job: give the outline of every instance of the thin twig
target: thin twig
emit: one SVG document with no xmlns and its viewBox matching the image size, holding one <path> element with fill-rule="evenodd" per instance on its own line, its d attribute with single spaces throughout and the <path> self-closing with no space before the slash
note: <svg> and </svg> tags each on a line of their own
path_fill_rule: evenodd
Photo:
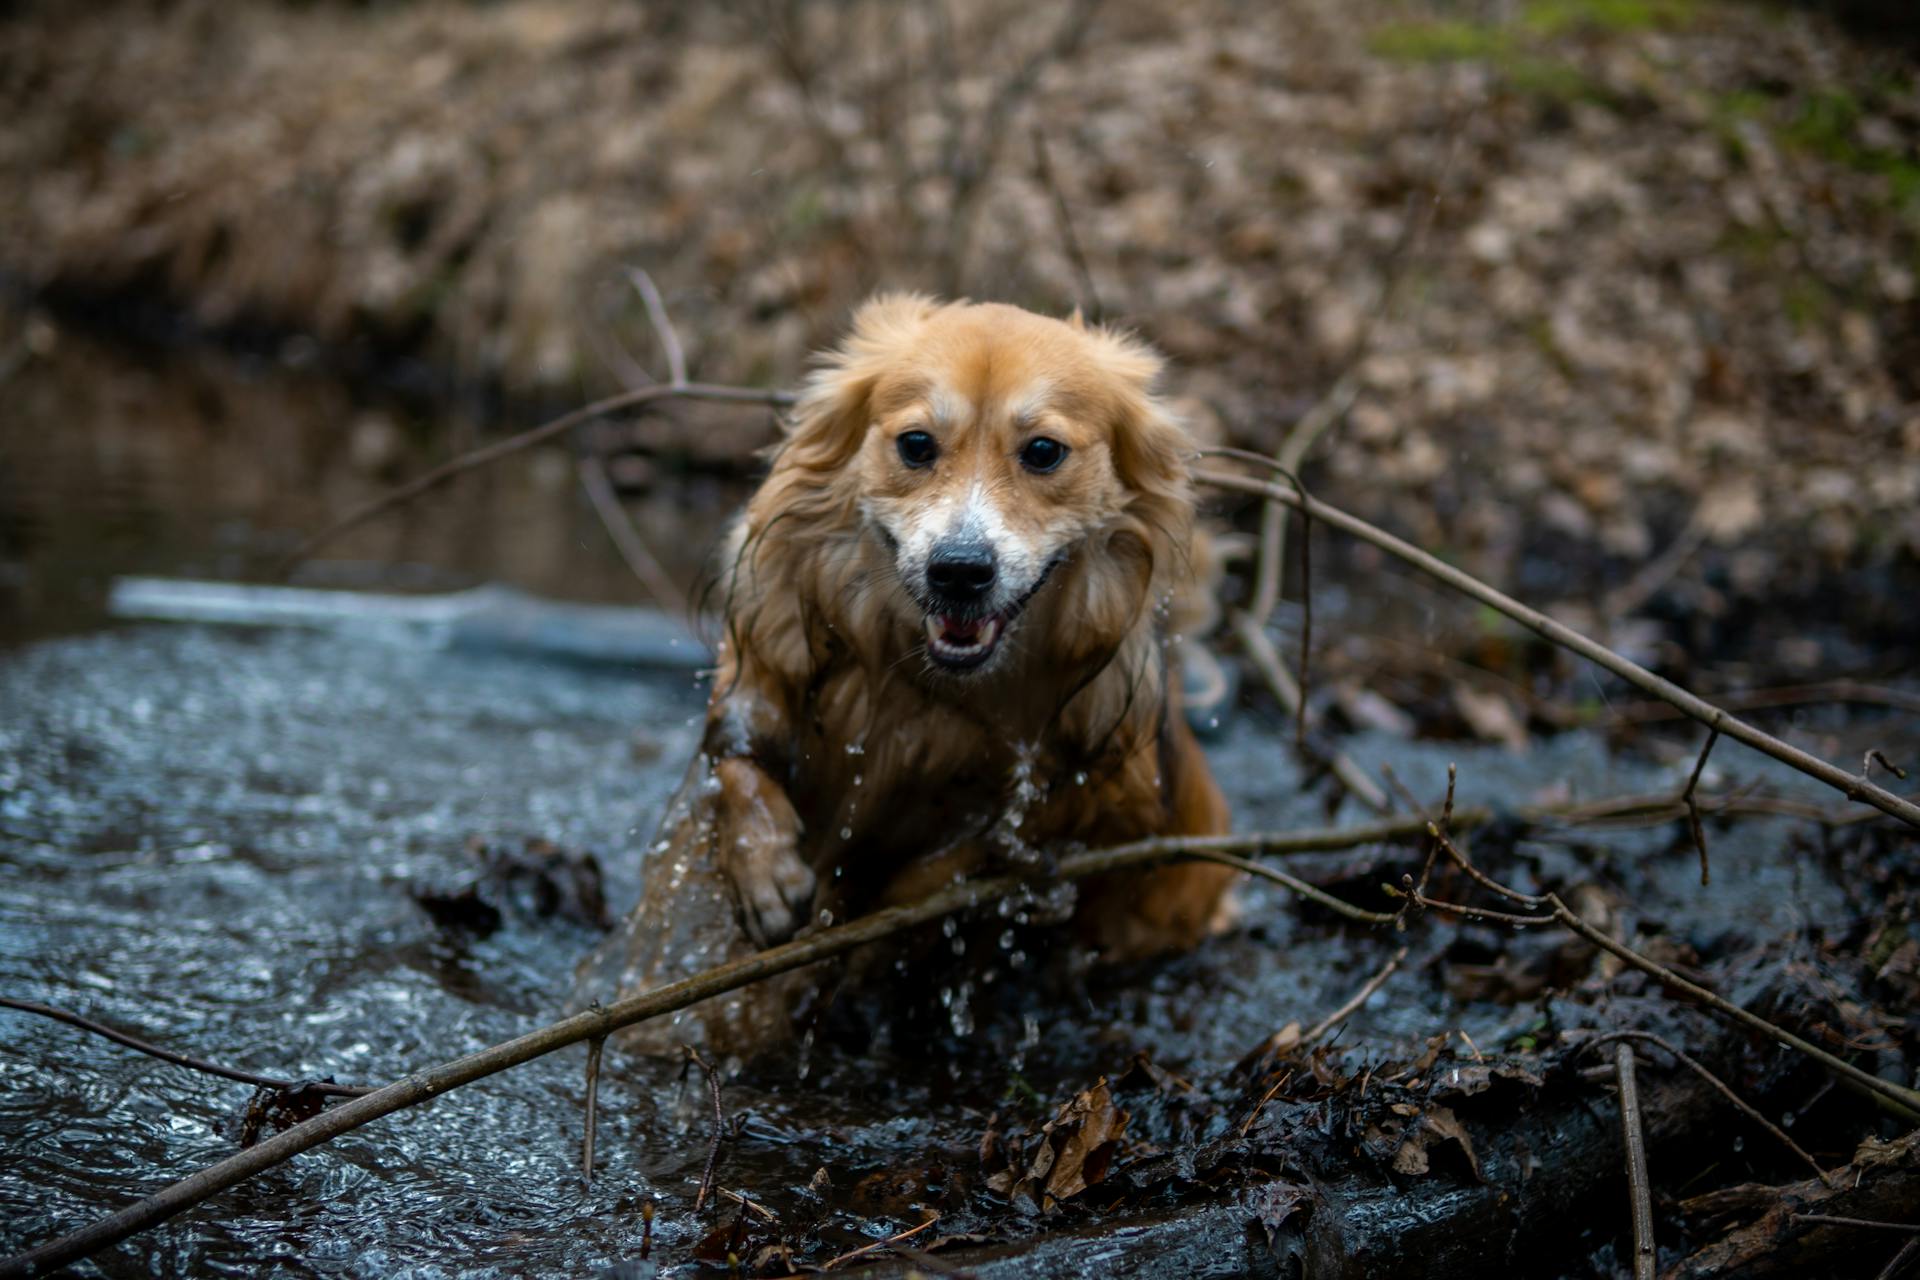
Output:
<svg viewBox="0 0 1920 1280">
<path fill-rule="evenodd" d="M 1701 698 L 1381 528 L 1315 498 L 1301 496 L 1285 486 L 1226 472 L 1196 471 L 1196 482 L 1310 509 L 1316 519 L 1370 543 L 1450 587 L 1493 608 L 1554 643 L 1595 663 L 1650 695 L 1668 701 L 1698 721 L 1832 787 L 1853 800 L 1864 802 L 1920 828 L 1920 805 L 1777 739 Z"/>
<path fill-rule="evenodd" d="M 725 1120 L 718 1074 L 713 1065 L 693 1045 L 683 1045 L 687 1066 L 697 1065 L 701 1070 L 710 1095 L 713 1112 L 713 1129 L 694 1206 L 694 1212 L 697 1216 L 712 1193 L 722 1140 L 725 1132 Z"/>
<path fill-rule="evenodd" d="M 1892 762 L 1881 750 L 1876 748 L 1868 750 L 1864 755 L 1862 777 L 1867 776 L 1875 764 L 1901 781 L 1907 780 L 1908 775 L 1906 770 Z"/>
<path fill-rule="evenodd" d="M 1358 393 L 1360 361 L 1357 357 L 1323 397 L 1297 421 L 1273 459 L 1262 459 L 1271 469 L 1290 475 L 1297 473 L 1311 447 L 1325 431 L 1348 413 Z M 1263 509 L 1256 568 L 1255 593 L 1248 612 L 1263 626 L 1280 600 L 1284 572 L 1285 530 L 1284 511 L 1270 503 Z"/>
<path fill-rule="evenodd" d="M 778 1213 L 739 1192 L 718 1186 L 715 1190 L 716 1195 L 734 1201 L 747 1210 L 770 1222 L 778 1221 Z"/>
<path fill-rule="evenodd" d="M 1829 1174 L 1821 1168 L 1815 1159 L 1789 1136 L 1744 1099 L 1719 1077 L 1702 1064 L 1659 1035 L 1641 1030 L 1623 1030 L 1603 1034 L 1588 1042 L 1582 1049 L 1622 1039 L 1641 1041 L 1655 1046 L 1695 1073 L 1718 1091 L 1739 1110 L 1760 1126 L 1811 1168 L 1816 1176 L 1829 1188 L 1835 1185 Z"/>
<path fill-rule="evenodd" d="M 601 458 L 590 454 L 579 458 L 578 471 L 582 486 L 600 520 L 628 567 L 660 608 L 676 614 L 685 614 L 688 610 L 687 598 L 646 543 L 614 490 Z"/>
<path fill-rule="evenodd" d="M 1198 860 L 1208 861 L 1231 867 L 1281 885 L 1302 898 L 1327 908 L 1349 919 L 1368 924 L 1393 924 L 1397 918 L 1395 913 L 1368 911 L 1346 902 L 1305 881 L 1267 865 L 1221 852 L 1199 849 L 1187 849 L 1186 855 Z"/>
<path fill-rule="evenodd" d="M 1620 1098 L 1620 1120 L 1629 1182 L 1633 1235 L 1633 1273 L 1636 1280 L 1654 1280 L 1657 1260 L 1653 1229 L 1651 1195 L 1636 1074 L 1636 1061 L 1633 1046 L 1623 1041 L 1615 1045 L 1615 1062 Z"/>
<path fill-rule="evenodd" d="M 0 996 L 0 1006 L 52 1019 L 105 1038 L 149 1056 L 200 1072 L 255 1086 L 282 1091 L 297 1091 L 329 1097 L 356 1098 L 376 1092 L 370 1087 L 339 1084 L 329 1081 L 298 1081 L 273 1077 L 223 1065 L 167 1049 L 139 1037 L 58 1007 L 38 1002 Z"/>
<path fill-rule="evenodd" d="M 1361 1008 L 1385 983 L 1404 961 L 1409 952 L 1409 947 L 1403 944 L 1387 961 L 1351 998 L 1303 1034 L 1300 1042 L 1303 1046 L 1315 1043 L 1336 1026 Z"/>
<path fill-rule="evenodd" d="M 583 1180 L 590 1182 L 594 1171 L 595 1139 L 597 1122 L 597 1098 L 602 1057 L 605 1041 L 603 1036 L 589 1041 L 586 1072 L 584 1132 L 582 1154 Z"/>
<path fill-rule="evenodd" d="M 1920 1239 L 1912 1239 L 1907 1242 L 1878 1274 L 1874 1280 L 1897 1280 L 1920 1255 Z"/>
<path fill-rule="evenodd" d="M 1819 1061 L 1822 1065 L 1891 1104 L 1895 1110 L 1912 1118 L 1920 1118 L 1920 1092 L 1879 1078 L 1685 978 L 1610 937 L 1567 908 L 1557 894 L 1549 893 L 1544 897 L 1561 923 L 1577 934 L 1669 987 L 1702 1003 L 1780 1043 Z"/>
<path fill-rule="evenodd" d="M 1920 714 L 1920 694 L 1848 679 L 1715 694 L 1715 700 L 1727 709 L 1737 711 L 1764 709 L 1829 702 L 1880 706 Z M 1636 723 L 1672 719 L 1685 714 L 1663 701 L 1630 704 L 1611 713 L 1614 720 Z"/>
<path fill-rule="evenodd" d="M 1304 697 L 1293 676 L 1285 670 L 1269 636 L 1246 615 L 1240 614 L 1234 618 L 1234 627 L 1248 656 L 1284 708 L 1293 714 L 1304 714 Z M 1327 764 L 1338 781 L 1367 808 L 1383 814 L 1391 809 L 1387 796 L 1380 786 L 1346 753 L 1336 750 L 1327 756 Z"/>
<path fill-rule="evenodd" d="M 336 1107 L 173 1183 L 127 1207 L 33 1249 L 0 1260 L 0 1279 L 47 1274 L 134 1235 L 297 1155 L 397 1111 L 428 1103 L 444 1093 L 577 1043 L 600 1037 L 771 977 L 829 959 L 918 926 L 1031 889 L 1029 876 L 1013 874 L 953 884 L 915 903 L 886 908 L 653 989 L 589 1009 L 506 1042 L 421 1071 Z M 1175 859 L 1195 853 L 1233 849 L 1287 853 L 1339 850 L 1418 834 L 1418 825 L 1401 820 L 1325 830 L 1227 836 L 1159 838 L 1064 856 L 1053 869 L 1055 880 L 1070 881 Z M 1486 820 L 1486 815 L 1462 813 L 1455 821 Z"/>
<path fill-rule="evenodd" d="M 1687 811 L 1691 834 L 1698 852 L 1700 872 L 1700 883 L 1704 887 L 1710 884 L 1709 856 L 1696 795 L 1698 785 L 1709 756 L 1719 737 L 1718 729 L 1711 728 L 1681 797 Z"/>
<path fill-rule="evenodd" d="M 1238 1132 L 1240 1137 L 1245 1138 L 1264 1111 L 1265 1107 L 1294 1076 L 1292 1069 L 1282 1073 L 1263 1095 L 1242 1123 Z"/>
<path fill-rule="evenodd" d="M 587 422 L 626 409 L 675 398 L 783 407 L 795 403 L 795 394 L 787 391 L 694 383 L 675 386 L 658 384 L 630 389 L 578 408 L 530 429 L 455 458 L 378 497 L 365 502 L 301 542 L 278 562 L 276 576 L 284 576 L 320 547 L 347 532 L 459 476 L 555 438 Z"/>
<path fill-rule="evenodd" d="M 1793 1216 L 1796 1220 L 1838 1225 L 1887 1230 L 1920 1235 L 1920 1224 L 1900 1223 L 1835 1215 L 1795 1212 Z"/>
<path fill-rule="evenodd" d="M 820 1266 L 820 1270 L 830 1270 L 843 1263 L 910 1238 L 926 1230 L 939 1221 L 940 1215 L 936 1213 L 917 1226 L 884 1239 L 874 1241 L 866 1245 L 828 1260 Z"/>
<path fill-rule="evenodd" d="M 650 323 L 661 346 L 669 371 L 669 385 L 677 388 L 689 385 L 688 371 L 683 348 L 675 328 L 672 324 L 661 296 L 651 277 L 646 271 L 636 268 L 629 271 L 628 278 L 640 295 Z"/>
</svg>

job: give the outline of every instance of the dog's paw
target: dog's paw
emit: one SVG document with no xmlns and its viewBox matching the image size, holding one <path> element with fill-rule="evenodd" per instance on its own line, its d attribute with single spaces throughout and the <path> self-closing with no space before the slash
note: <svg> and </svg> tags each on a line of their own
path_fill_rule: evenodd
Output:
<svg viewBox="0 0 1920 1280">
<path fill-rule="evenodd" d="M 813 870 L 802 860 L 791 840 L 744 833 L 737 836 L 725 859 L 725 870 L 735 890 L 745 928 L 756 945 L 765 946 L 788 940 L 807 919 L 817 884 Z"/>
</svg>

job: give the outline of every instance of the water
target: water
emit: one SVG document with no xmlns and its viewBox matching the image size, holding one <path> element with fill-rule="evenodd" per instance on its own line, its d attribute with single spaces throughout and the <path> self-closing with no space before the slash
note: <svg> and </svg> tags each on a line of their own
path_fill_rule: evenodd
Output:
<svg viewBox="0 0 1920 1280">
<path fill-rule="evenodd" d="M 14 604 L 0 661 L 0 992 L 65 1006 L 198 1055 L 274 1074 L 377 1083 L 510 1037 L 559 1015 L 595 929 L 514 911 L 487 936 L 437 925 L 413 894 L 471 876 L 470 836 L 507 849 L 536 838 L 601 858 L 614 911 L 632 903 L 657 814 L 694 750 L 702 691 L 684 674 L 422 648 L 326 634 L 153 625 L 98 629 L 96 587 L 115 570 L 232 574 L 374 481 L 323 464 L 260 482 L 246 466 L 207 470 L 232 450 L 326 456 L 323 408 L 285 428 L 274 415 L 301 398 L 205 374 L 179 378 L 109 362 L 94 379 L 47 365 L 21 403 L 78 408 L 70 439 L 5 437 L 13 459 L 36 458 L 32 490 L 9 489 Z M 1190 955 L 1061 987 L 1034 982 L 1016 907 L 989 923 L 986 970 L 969 984 L 889 992 L 938 1034 L 808 1037 L 729 1078 L 725 1104 L 736 1125 L 718 1181 L 788 1216 L 819 1211 L 846 1248 L 917 1223 L 936 1169 L 969 1169 L 990 1112 L 1039 1113 L 1144 1051 L 1190 1080 L 1214 1079 L 1280 1025 L 1318 1020 L 1378 966 L 1394 939 L 1315 921 L 1266 884 L 1243 891 L 1241 925 Z M 102 1255 L 82 1273 L 361 1276 L 593 1275 L 639 1258 L 644 1202 L 658 1204 L 653 1257 L 679 1267 L 717 1219 L 691 1215 L 710 1123 L 704 1091 L 668 1061 L 609 1059 L 593 1184 L 578 1175 L 584 1049 L 573 1048 L 359 1131 Z M 0 1252 L 39 1243 L 226 1155 L 249 1090 L 148 1059 L 48 1021 L 0 1010 Z M 1672 931 L 1764 937 L 1838 925 L 1848 906 L 1788 823 L 1765 821 L 1716 840 L 1714 888 L 1702 890 L 1676 829 L 1590 835 L 1577 863 L 1556 846 L 1532 849 L 1548 871 L 1578 869 Z M 420 580 L 479 575 L 602 600 L 632 595 L 606 575 L 565 486 L 543 498 L 505 477 L 467 499 L 514 515 L 539 555 L 466 545 L 457 501 L 370 540 L 363 554 L 431 565 Z M 1547 789 L 1591 796 L 1675 786 L 1674 769 L 1609 755 L 1598 736 L 1564 734 L 1519 757 L 1498 749 L 1363 736 L 1348 744 L 1365 765 L 1388 760 L 1419 795 L 1438 797 L 1449 760 L 1461 763 L 1461 801 L 1522 801 Z M 1374 1054 L 1458 1026 L 1487 1046 L 1523 1008 L 1457 1002 L 1423 967 L 1452 937 L 1439 928 L 1415 937 L 1416 955 L 1342 1032 L 1349 1051 Z M 1208 747 L 1241 829 L 1321 825 L 1321 798 L 1302 794 L 1286 725 L 1243 710 Z M 1054 1252 L 1063 1273 L 1105 1274 L 1099 1222 L 1077 1225 Z M 156 444 L 104 399 L 117 378 L 148 389 Z M 1715 761 L 1736 780 L 1793 781 L 1725 743 Z M 232 427 L 191 444 L 195 378 Z M 1883 721 L 1855 731 L 1842 721 L 1821 749 L 1855 759 L 1858 734 L 1901 748 Z M 979 1197 L 949 1206 L 940 1231 L 994 1224 Z M 816 1208 L 805 1187 L 824 1168 L 832 1188 Z M 173 460 L 115 471 L 129 455 Z M 1352 866 L 1351 853 L 1301 866 Z"/>
</svg>

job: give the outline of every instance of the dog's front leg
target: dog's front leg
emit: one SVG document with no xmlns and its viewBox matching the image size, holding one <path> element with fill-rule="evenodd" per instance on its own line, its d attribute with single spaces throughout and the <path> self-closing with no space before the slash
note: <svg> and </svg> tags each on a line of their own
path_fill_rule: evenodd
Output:
<svg viewBox="0 0 1920 1280">
<path fill-rule="evenodd" d="M 785 790 L 760 765 L 748 757 L 732 757 L 714 762 L 716 861 L 734 890 L 744 927 L 757 944 L 768 945 L 790 938 L 810 914 L 817 879 L 800 852 L 801 822 Z"/>
</svg>

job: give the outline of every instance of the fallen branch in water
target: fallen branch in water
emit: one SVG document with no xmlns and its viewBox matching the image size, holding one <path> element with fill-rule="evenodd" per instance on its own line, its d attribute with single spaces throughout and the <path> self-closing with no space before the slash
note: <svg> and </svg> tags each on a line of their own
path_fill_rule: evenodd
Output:
<svg viewBox="0 0 1920 1280">
<path fill-rule="evenodd" d="M 786 391 L 689 382 L 682 384 L 658 384 L 632 389 L 588 404 L 515 435 L 460 456 L 377 498 L 371 499 L 302 541 L 277 564 L 276 576 L 283 577 L 322 546 L 346 532 L 464 474 L 563 435 L 587 422 L 619 411 L 673 398 L 783 407 L 795 402 L 795 394 Z"/>
<path fill-rule="evenodd" d="M 1875 784 L 1863 775 L 1854 775 L 1766 733 L 1705 700 L 1377 526 L 1319 500 L 1302 496 L 1286 486 L 1226 472 L 1198 471 L 1194 479 L 1200 483 L 1309 510 L 1314 518 L 1370 543 L 1450 587 L 1502 613 L 1555 644 L 1593 662 L 1651 696 L 1671 704 L 1691 718 L 1836 789 L 1850 799 L 1864 802 L 1915 827 L 1920 827 L 1920 805 Z"/>
<path fill-rule="evenodd" d="M 699 1213 L 712 1193 L 726 1125 L 718 1074 L 714 1066 L 693 1045 L 684 1045 L 683 1050 L 686 1059 L 682 1071 L 683 1081 L 688 1068 L 698 1065 L 709 1092 L 713 1111 L 713 1128 L 694 1205 L 694 1214 Z"/>
<path fill-rule="evenodd" d="M 1496 895 L 1542 914 L 1523 915 L 1433 900 L 1410 886 L 1381 886 L 1391 896 L 1413 898 L 1419 906 L 1522 927 L 1558 924 L 1659 981 L 1662 985 L 1728 1016 L 1782 1045 L 1802 1053 L 1878 1099 L 1896 1113 L 1908 1119 L 1920 1119 L 1920 1091 L 1881 1079 L 1680 975 L 1618 941 L 1571 910 L 1556 893 L 1526 894 L 1500 883 L 1476 867 L 1437 825 L 1429 824 L 1429 833 L 1454 863 L 1476 883 Z"/>
<path fill-rule="evenodd" d="M 230 1067 L 164 1048 L 149 1041 L 67 1010 L 38 1002 L 0 996 L 0 1006 L 56 1020 L 110 1040 L 149 1056 L 200 1072 L 267 1089 L 329 1097 L 359 1097 L 375 1092 L 371 1087 L 339 1084 L 328 1080 L 297 1081 L 269 1076 Z"/>
<path fill-rule="evenodd" d="M 1744 1114 L 1758 1124 L 1811 1168 L 1816 1176 L 1829 1185 L 1833 1185 L 1829 1176 L 1812 1156 L 1788 1135 L 1701 1063 L 1658 1034 L 1641 1030 L 1623 1030 L 1603 1034 L 1588 1043 L 1587 1048 L 1619 1040 L 1631 1040 L 1653 1045 L 1702 1078 Z"/>
<path fill-rule="evenodd" d="M 421 1071 L 346 1102 L 214 1164 L 88 1226 L 0 1262 L 0 1277 L 43 1275 L 98 1252 L 285 1161 L 394 1112 L 427 1103 L 442 1094 L 583 1041 L 590 1041 L 773 976 L 830 959 L 923 924 L 1032 889 L 1030 877 L 1008 875 L 955 884 L 913 904 L 882 909 L 845 925 L 828 928 L 668 985 L 582 1012 L 503 1043 Z M 1258 852 L 1272 854 L 1337 851 L 1371 843 L 1415 838 L 1422 828 L 1416 819 L 1339 828 L 1225 836 L 1156 838 L 1062 857 L 1053 877 L 1069 881 L 1191 856 Z M 1464 810 L 1454 822 L 1484 821 L 1488 815 Z"/>
</svg>

